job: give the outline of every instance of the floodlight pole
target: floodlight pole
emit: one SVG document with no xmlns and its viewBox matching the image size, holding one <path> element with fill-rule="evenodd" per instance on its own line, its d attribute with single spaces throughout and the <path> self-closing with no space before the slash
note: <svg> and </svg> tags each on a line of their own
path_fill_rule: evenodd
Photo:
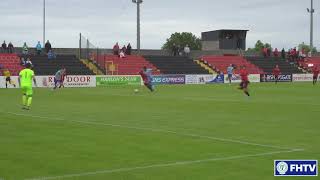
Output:
<svg viewBox="0 0 320 180">
<path fill-rule="evenodd" d="M 46 37 L 45 39 L 46 32 L 45 34 L 46 28 L 46 5 L 45 0 L 43 0 L 43 48 L 45 44 L 45 41 Z"/>
<path fill-rule="evenodd" d="M 313 47 L 313 16 L 314 12 L 313 5 L 313 0 L 311 0 L 311 6 L 310 11 L 308 8 L 308 13 L 310 13 L 310 48 L 312 51 Z"/>
<path fill-rule="evenodd" d="M 140 4 L 142 4 L 143 0 L 132 0 L 132 2 L 137 4 L 137 50 L 139 55 L 140 53 L 140 48 L 141 50 L 140 45 Z"/>
</svg>

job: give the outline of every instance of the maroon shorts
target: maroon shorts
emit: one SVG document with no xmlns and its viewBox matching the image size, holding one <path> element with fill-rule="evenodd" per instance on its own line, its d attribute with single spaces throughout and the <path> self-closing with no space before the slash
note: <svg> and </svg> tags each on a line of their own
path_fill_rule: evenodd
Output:
<svg viewBox="0 0 320 180">
<path fill-rule="evenodd" d="M 247 88 L 250 82 L 248 81 L 242 81 L 240 84 L 240 88 L 243 89 Z"/>
<path fill-rule="evenodd" d="M 313 76 L 313 79 L 316 80 L 318 79 L 318 74 L 317 76 Z"/>
<path fill-rule="evenodd" d="M 144 81 L 144 85 L 147 86 L 151 84 L 150 82 L 146 81 Z"/>
</svg>

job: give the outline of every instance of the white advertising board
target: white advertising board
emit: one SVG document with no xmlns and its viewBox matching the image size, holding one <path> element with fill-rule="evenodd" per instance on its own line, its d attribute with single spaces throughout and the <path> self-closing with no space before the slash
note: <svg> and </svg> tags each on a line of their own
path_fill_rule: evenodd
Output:
<svg viewBox="0 0 320 180">
<path fill-rule="evenodd" d="M 71 76 L 67 76 L 64 81 L 64 86 L 67 87 L 96 87 L 96 76 L 80 75 L 69 75 Z M 36 76 L 36 79 L 38 87 L 47 88 L 54 87 L 54 76 Z M 0 77 L 0 88 L 5 88 L 5 77 L 1 76 Z M 12 76 L 11 79 L 13 81 L 17 84 L 18 84 L 18 76 Z M 7 87 L 12 88 L 14 87 L 10 85 Z"/>
<path fill-rule="evenodd" d="M 250 74 L 248 77 L 250 82 L 255 83 L 260 82 L 260 74 Z M 239 74 L 233 74 L 232 79 L 232 81 L 230 82 L 235 83 L 239 83 L 241 82 L 241 78 Z M 225 83 L 229 83 L 228 76 L 226 73 L 224 77 L 225 78 L 224 81 Z"/>
</svg>

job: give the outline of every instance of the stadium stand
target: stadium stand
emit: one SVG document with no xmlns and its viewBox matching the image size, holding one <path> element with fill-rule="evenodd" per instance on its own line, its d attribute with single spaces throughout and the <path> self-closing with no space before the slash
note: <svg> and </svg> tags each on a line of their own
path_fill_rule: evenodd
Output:
<svg viewBox="0 0 320 180">
<path fill-rule="evenodd" d="M 34 70 L 37 75 L 51 75 L 55 74 L 55 72 L 63 67 L 67 68 L 67 74 L 70 75 L 94 75 L 94 73 L 89 69 L 74 55 L 57 55 L 56 59 L 52 60 L 48 60 L 48 56 L 34 56 L 30 56 L 32 62 L 34 66 Z"/>
<path fill-rule="evenodd" d="M 2 67 L 8 69 L 11 73 L 13 75 L 18 75 L 21 69 L 23 69 L 23 68 L 20 64 L 20 57 L 15 54 L 0 54 L 0 63 Z"/>
<path fill-rule="evenodd" d="M 298 62 L 299 64 L 298 68 L 302 70 L 300 71 L 307 72 L 312 72 L 312 66 L 313 68 L 315 66 L 320 67 L 320 57 L 310 57 L 306 58 L 304 61 L 300 61 Z"/>
<path fill-rule="evenodd" d="M 147 60 L 156 66 L 160 70 L 162 74 L 208 74 L 209 72 L 191 59 L 186 57 L 168 56 L 144 56 Z"/>
<path fill-rule="evenodd" d="M 151 63 L 141 56 L 133 55 L 128 55 L 124 58 L 119 58 L 118 56 L 112 55 L 102 55 L 104 56 L 99 56 L 97 62 L 101 68 L 102 67 L 108 68 L 107 72 L 110 76 L 111 74 L 116 75 L 137 75 L 138 73 L 145 66 L 154 69 L 154 74 L 160 74 L 159 70 Z"/>
<path fill-rule="evenodd" d="M 264 73 L 264 71 L 255 65 L 251 63 L 244 58 L 240 56 L 202 56 L 201 60 L 199 60 L 205 64 L 206 64 L 214 69 L 218 69 L 222 72 L 226 74 L 227 72 L 227 67 L 231 64 L 232 64 L 237 67 L 239 67 L 245 65 L 247 69 L 250 74 L 257 74 Z M 235 68 L 235 73 L 239 73 L 239 68 Z"/>
<path fill-rule="evenodd" d="M 300 70 L 295 66 L 284 60 L 279 59 L 272 57 L 266 57 L 268 58 L 262 57 L 247 57 L 247 60 L 259 67 L 262 68 L 265 73 L 272 73 L 273 70 L 276 65 L 279 65 L 280 70 L 281 68 L 281 73 L 284 74 L 302 73 L 302 71 Z"/>
</svg>

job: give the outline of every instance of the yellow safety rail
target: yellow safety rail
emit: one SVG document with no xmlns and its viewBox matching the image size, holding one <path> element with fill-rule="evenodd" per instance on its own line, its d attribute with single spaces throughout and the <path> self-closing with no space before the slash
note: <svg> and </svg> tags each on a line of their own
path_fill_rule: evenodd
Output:
<svg viewBox="0 0 320 180">
<path fill-rule="evenodd" d="M 217 74 L 216 73 L 212 68 L 205 64 L 201 61 L 199 60 L 195 60 L 195 62 L 201 66 L 203 68 L 209 71 L 209 73 L 213 74 Z"/>
<path fill-rule="evenodd" d="M 79 60 L 84 64 L 97 75 L 104 75 L 104 73 L 94 64 L 88 60 L 84 59 Z"/>
</svg>

